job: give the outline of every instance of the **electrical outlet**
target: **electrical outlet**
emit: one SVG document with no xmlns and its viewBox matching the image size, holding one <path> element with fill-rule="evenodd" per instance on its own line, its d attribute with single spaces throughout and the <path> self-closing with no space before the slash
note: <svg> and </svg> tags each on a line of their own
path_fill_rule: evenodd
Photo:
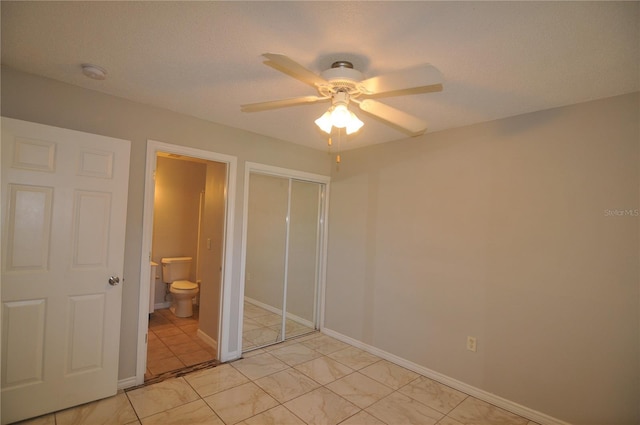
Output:
<svg viewBox="0 0 640 425">
<path fill-rule="evenodd" d="M 478 351 L 477 350 L 477 342 L 475 337 L 469 336 L 467 338 L 467 350 L 474 352 Z"/>
</svg>

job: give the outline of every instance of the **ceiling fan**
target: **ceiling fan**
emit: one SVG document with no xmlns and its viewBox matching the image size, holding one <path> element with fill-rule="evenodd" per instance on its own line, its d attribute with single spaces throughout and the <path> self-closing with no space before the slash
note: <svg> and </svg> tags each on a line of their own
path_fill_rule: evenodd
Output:
<svg viewBox="0 0 640 425">
<path fill-rule="evenodd" d="M 256 112 L 279 108 L 327 101 L 331 101 L 331 108 L 315 122 L 322 130 L 330 134 L 332 126 L 346 129 L 348 135 L 362 127 L 362 123 L 348 108 L 349 103 L 355 103 L 363 111 L 412 136 L 423 134 L 426 130 L 428 124 L 419 118 L 373 99 L 377 98 L 442 91 L 442 75 L 436 68 L 428 64 L 402 70 L 388 74 L 365 79 L 363 73 L 353 68 L 352 62 L 344 61 L 334 62 L 331 68 L 318 75 L 282 54 L 264 53 L 265 64 L 315 88 L 319 94 L 271 101 L 241 105 L 242 112 Z"/>
</svg>

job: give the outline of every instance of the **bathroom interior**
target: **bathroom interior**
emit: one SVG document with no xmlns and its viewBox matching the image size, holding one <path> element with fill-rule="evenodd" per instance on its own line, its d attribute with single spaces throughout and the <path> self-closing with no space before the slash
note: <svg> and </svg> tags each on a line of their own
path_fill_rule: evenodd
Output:
<svg viewBox="0 0 640 425">
<path fill-rule="evenodd" d="M 148 346 L 145 382 L 168 373 L 215 360 L 217 355 L 223 249 L 227 164 L 168 153 L 159 153 L 156 160 L 153 229 L 151 264 Z"/>
<path fill-rule="evenodd" d="M 156 161 L 151 271 L 146 382 L 189 368 L 216 361 L 219 333 L 225 217 L 226 164 L 177 154 L 159 153 Z M 249 175 L 247 205 L 244 304 L 242 350 L 246 352 L 315 331 L 318 327 L 318 290 L 325 184 L 253 171 Z M 170 276 L 169 271 L 186 272 Z"/>
</svg>

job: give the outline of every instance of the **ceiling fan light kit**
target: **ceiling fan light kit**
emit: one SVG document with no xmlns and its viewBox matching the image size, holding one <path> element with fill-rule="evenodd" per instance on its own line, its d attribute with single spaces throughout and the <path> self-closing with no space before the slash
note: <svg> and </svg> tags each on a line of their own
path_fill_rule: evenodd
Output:
<svg viewBox="0 0 640 425">
<path fill-rule="evenodd" d="M 314 121 L 321 130 L 330 135 L 334 127 L 345 130 L 348 135 L 357 132 L 364 124 L 348 107 L 352 101 L 364 112 L 411 136 L 423 134 L 427 128 L 426 122 L 419 118 L 370 98 L 371 97 L 394 96 L 442 91 L 442 76 L 436 68 L 428 64 L 365 79 L 363 73 L 353 68 L 352 62 L 344 61 L 334 62 L 331 67 L 318 75 L 283 54 L 264 53 L 265 64 L 315 88 L 319 96 L 308 96 L 241 105 L 242 112 L 255 112 L 278 108 L 331 100 L 331 107 L 319 118 Z"/>
<path fill-rule="evenodd" d="M 348 109 L 348 104 L 349 98 L 347 92 L 337 92 L 333 97 L 333 105 L 319 118 L 315 122 L 321 130 L 330 135 L 333 127 L 340 128 L 346 128 L 346 133 L 349 135 L 358 131 L 364 124 L 353 112 Z"/>
</svg>

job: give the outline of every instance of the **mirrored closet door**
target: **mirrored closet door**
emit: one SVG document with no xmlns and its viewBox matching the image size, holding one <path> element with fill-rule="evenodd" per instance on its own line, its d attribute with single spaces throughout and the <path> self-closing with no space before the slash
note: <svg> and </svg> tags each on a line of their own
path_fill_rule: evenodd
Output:
<svg viewBox="0 0 640 425">
<path fill-rule="evenodd" d="M 325 184 L 317 182 L 257 171 L 251 171 L 248 175 L 247 213 L 243 329 L 243 352 L 279 342 L 314 331 L 318 326 L 318 299 L 322 245 Z"/>
</svg>

